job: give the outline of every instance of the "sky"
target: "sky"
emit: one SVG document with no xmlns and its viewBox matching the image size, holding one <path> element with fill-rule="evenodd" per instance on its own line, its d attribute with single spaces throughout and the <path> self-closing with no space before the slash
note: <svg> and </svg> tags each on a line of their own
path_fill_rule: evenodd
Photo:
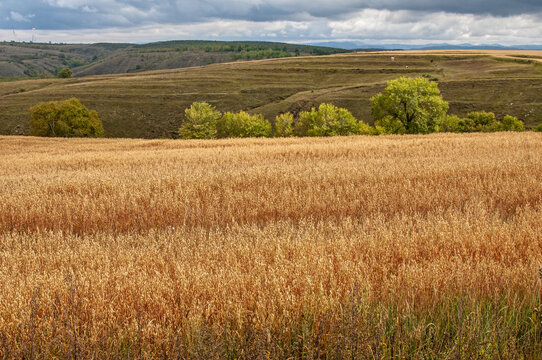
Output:
<svg viewBox="0 0 542 360">
<path fill-rule="evenodd" d="M 0 41 L 23 41 L 81 43 L 106 42 L 127 42 L 138 43 L 168 40 L 203 39 L 210 40 L 256 40 L 313 43 L 329 41 L 357 41 L 369 44 L 424 44 L 429 43 L 526 45 L 542 44 L 542 0 L 310 0 L 92 0 L 0 0 Z"/>
</svg>

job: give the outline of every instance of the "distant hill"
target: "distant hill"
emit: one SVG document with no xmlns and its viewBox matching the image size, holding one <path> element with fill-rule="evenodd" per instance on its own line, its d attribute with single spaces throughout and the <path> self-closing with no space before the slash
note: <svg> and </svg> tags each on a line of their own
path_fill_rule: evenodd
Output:
<svg viewBox="0 0 542 360">
<path fill-rule="evenodd" d="M 162 70 L 236 61 L 312 55 L 326 55 L 349 52 L 350 51 L 338 48 L 266 42 L 231 42 L 209 41 L 173 41 L 144 44 L 112 44 L 108 43 L 86 44 L 56 44 L 34 43 L 0 42 L 0 78 L 34 78 L 55 76 L 62 67 L 69 67 L 73 72 L 74 77 L 93 75 L 130 73 L 152 70 Z"/>
<path fill-rule="evenodd" d="M 542 45 L 526 45 L 506 46 L 498 44 L 482 44 L 476 45 L 467 43 L 461 44 L 452 44 L 444 43 L 419 45 L 405 44 L 371 44 L 355 41 L 332 41 L 328 42 L 310 43 L 310 45 L 337 47 L 350 50 L 359 51 L 390 50 L 542 50 Z"/>
</svg>

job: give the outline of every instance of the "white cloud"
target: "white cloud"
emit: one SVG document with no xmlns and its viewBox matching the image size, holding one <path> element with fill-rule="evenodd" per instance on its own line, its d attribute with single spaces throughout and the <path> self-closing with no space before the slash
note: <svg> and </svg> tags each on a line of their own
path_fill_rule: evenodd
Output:
<svg viewBox="0 0 542 360">
<path fill-rule="evenodd" d="M 540 21 L 535 15 L 521 15 L 505 17 L 499 17 L 488 15 L 457 14 L 442 12 L 433 13 L 401 11 L 377 10 L 368 9 L 361 11 L 342 21 L 330 21 L 331 38 L 350 39 L 358 39 L 370 41 L 388 40 L 393 41 L 445 41 L 450 42 L 466 40 L 476 43 L 529 44 L 539 44 L 542 38 L 542 27 L 540 27 Z"/>
<path fill-rule="evenodd" d="M 32 18 L 36 17 L 35 16 L 34 14 L 24 15 L 14 11 L 10 11 L 10 15 L 9 19 L 14 21 L 17 22 L 30 22 Z"/>
</svg>

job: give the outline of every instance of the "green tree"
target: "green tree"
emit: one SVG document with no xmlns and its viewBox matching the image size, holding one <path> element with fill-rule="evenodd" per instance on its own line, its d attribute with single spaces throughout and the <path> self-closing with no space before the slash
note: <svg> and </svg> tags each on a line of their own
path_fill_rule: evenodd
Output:
<svg viewBox="0 0 542 360">
<path fill-rule="evenodd" d="M 186 118 L 179 131 L 179 136 L 184 139 L 212 139 L 217 137 L 217 122 L 220 118 L 220 114 L 214 107 L 207 103 L 203 102 L 194 102 L 189 108 L 185 109 L 185 118 Z"/>
<path fill-rule="evenodd" d="M 293 136 L 293 128 L 294 118 L 291 113 L 287 112 L 279 115 L 276 118 L 274 126 L 275 130 L 274 133 L 276 137 L 289 137 Z"/>
<path fill-rule="evenodd" d="M 72 76 L 72 71 L 68 68 L 64 68 L 59 71 L 58 70 L 57 77 L 60 78 L 71 78 Z"/>
<path fill-rule="evenodd" d="M 295 126 L 295 133 L 299 136 L 341 136 L 357 134 L 359 131 L 359 126 L 358 122 L 352 114 L 347 109 L 341 108 L 331 104 L 322 103 L 317 110 L 313 108 L 309 111 L 304 111 L 299 114 L 299 118 Z"/>
<path fill-rule="evenodd" d="M 409 133 L 429 133 L 438 130 L 437 125 L 446 114 L 449 108 L 448 102 L 444 101 L 439 91 L 437 83 L 431 82 L 423 77 L 415 78 L 410 78 L 402 77 L 395 80 L 389 81 L 386 88 L 383 93 L 378 94 L 371 99 L 372 107 L 372 113 L 375 123 L 390 124 L 398 131 L 404 128 L 404 132 Z M 396 126 L 396 120 L 402 123 L 402 128 Z M 388 117 L 392 119 L 383 120 Z M 391 128 L 385 131 L 391 131 Z"/>
<path fill-rule="evenodd" d="M 96 111 L 89 111 L 77 98 L 72 98 L 64 101 L 56 101 L 39 104 L 30 108 L 31 119 L 30 122 L 31 130 L 30 134 L 35 136 L 56 137 L 104 137 L 103 125 Z"/>
<path fill-rule="evenodd" d="M 247 137 L 270 137 L 272 134 L 272 128 L 271 123 L 264 118 L 262 114 L 251 115 L 241 110 L 239 113 L 226 112 L 217 122 L 217 136 L 220 138 Z"/>
<path fill-rule="evenodd" d="M 507 115 L 503 118 L 502 125 L 502 129 L 505 131 L 518 131 L 520 132 L 525 130 L 525 128 L 523 122 L 521 121 L 516 117 L 508 115 Z"/>
</svg>

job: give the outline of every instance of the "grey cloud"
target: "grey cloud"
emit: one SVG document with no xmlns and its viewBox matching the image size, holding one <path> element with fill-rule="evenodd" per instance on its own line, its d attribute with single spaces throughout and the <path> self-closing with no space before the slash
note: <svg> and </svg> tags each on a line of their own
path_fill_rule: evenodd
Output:
<svg viewBox="0 0 542 360">
<path fill-rule="evenodd" d="M 300 0 L 170 0 L 93 0 L 3 0 L 0 4 L 0 13 L 6 14 L 15 13 L 20 15 L 19 19 L 30 19 L 33 24 L 42 29 L 70 29 L 139 26 L 155 23 L 182 24 L 208 21 L 212 19 L 221 19 L 255 21 L 306 21 L 312 19 L 332 20 L 349 18 L 352 14 L 365 9 L 374 9 L 396 11 L 404 10 L 424 13 L 439 12 L 501 16 L 505 17 L 520 14 L 542 13 L 542 2 L 538 0 L 472 0 L 468 1 L 432 0 Z M 8 17 L 0 18 L 0 28 L 7 29 L 13 27 L 24 28 L 25 24 Z"/>
</svg>

